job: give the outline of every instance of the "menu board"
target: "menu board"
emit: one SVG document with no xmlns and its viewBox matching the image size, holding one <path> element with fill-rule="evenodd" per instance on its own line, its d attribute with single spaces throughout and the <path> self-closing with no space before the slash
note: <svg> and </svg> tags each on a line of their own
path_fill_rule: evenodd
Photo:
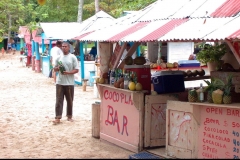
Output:
<svg viewBox="0 0 240 160">
<path fill-rule="evenodd" d="M 178 62 L 180 60 L 188 60 L 189 56 L 193 53 L 194 49 L 194 43 L 192 42 L 168 42 L 167 55 L 167 60 L 169 63 Z"/>
<path fill-rule="evenodd" d="M 201 119 L 200 126 L 198 132 L 199 133 L 198 140 L 198 158 L 219 158 L 240 159 L 240 109 L 234 108 L 225 108 L 215 107 L 201 106 Z"/>
</svg>

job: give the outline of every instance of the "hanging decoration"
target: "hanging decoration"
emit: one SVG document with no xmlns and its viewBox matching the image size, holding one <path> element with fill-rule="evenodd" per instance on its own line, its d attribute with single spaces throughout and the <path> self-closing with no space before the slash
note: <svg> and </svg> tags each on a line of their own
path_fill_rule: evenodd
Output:
<svg viewBox="0 0 240 160">
<path fill-rule="evenodd" d="M 40 5 L 44 5 L 46 2 L 46 0 L 37 0 L 38 4 Z"/>
</svg>

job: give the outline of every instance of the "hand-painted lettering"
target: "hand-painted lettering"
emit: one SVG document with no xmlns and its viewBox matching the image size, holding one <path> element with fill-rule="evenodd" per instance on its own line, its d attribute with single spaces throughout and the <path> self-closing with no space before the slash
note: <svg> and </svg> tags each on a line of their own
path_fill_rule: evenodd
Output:
<svg viewBox="0 0 240 160">
<path fill-rule="evenodd" d="M 125 128 L 126 135 L 128 136 L 127 127 L 128 120 L 126 116 L 123 116 L 123 123 L 122 134 L 123 136 L 124 128 Z"/>
<path fill-rule="evenodd" d="M 122 92 L 120 95 L 121 99 L 121 103 L 123 103 L 124 95 Z"/>
<path fill-rule="evenodd" d="M 204 124 L 205 125 L 207 125 L 209 123 L 220 125 L 219 120 L 212 119 L 210 118 L 206 118 Z"/>
<path fill-rule="evenodd" d="M 234 147 L 233 150 L 233 152 L 239 153 L 239 148 Z"/>
<path fill-rule="evenodd" d="M 105 124 L 108 125 L 108 124 L 112 125 L 113 121 L 113 107 L 109 105 L 108 106 L 108 111 L 107 120 L 105 120 Z M 111 121 L 108 119 L 111 118 Z"/>
<path fill-rule="evenodd" d="M 109 105 L 107 106 L 108 108 L 108 113 L 106 121 L 105 119 L 105 124 L 108 125 L 116 126 L 115 125 L 115 124 L 117 125 L 117 129 L 118 133 L 120 133 L 120 129 L 118 117 L 118 114 L 117 110 L 113 110 L 115 109 L 111 106 Z M 126 135 L 128 136 L 127 126 L 128 124 L 128 120 L 127 116 L 123 115 L 122 126 L 122 130 L 121 134 L 123 135 L 125 130 Z"/>
<path fill-rule="evenodd" d="M 224 124 L 224 126 L 227 127 L 228 125 L 227 121 L 225 119 Z"/>
<path fill-rule="evenodd" d="M 118 119 L 118 115 L 116 110 L 115 109 L 114 122 L 113 120 L 113 125 L 114 127 L 116 122 L 117 124 L 118 134 L 120 131 Z"/>
<path fill-rule="evenodd" d="M 217 149 L 209 147 L 210 146 L 204 145 L 203 146 L 203 150 L 209 151 L 209 152 L 213 153 L 217 153 Z"/>
<path fill-rule="evenodd" d="M 239 141 L 235 139 L 233 139 L 233 144 L 236 146 L 240 146 L 240 141 Z"/>
<path fill-rule="evenodd" d="M 227 115 L 236 116 L 236 117 L 240 117 L 240 110 L 234 109 L 227 109 Z"/>
<path fill-rule="evenodd" d="M 205 132 L 203 132 L 204 137 L 205 137 L 217 140 L 226 142 L 230 142 L 230 138 L 221 136 L 219 135 L 215 135 L 211 133 Z"/>
<path fill-rule="evenodd" d="M 130 94 L 129 98 L 129 102 L 132 106 L 133 104 L 133 102 Z"/>
<path fill-rule="evenodd" d="M 218 156 L 217 155 L 209 154 L 211 153 L 202 152 L 202 156 L 209 159 L 218 159 Z"/>
<path fill-rule="evenodd" d="M 222 112 L 222 108 L 210 107 L 212 108 L 206 108 L 206 112 L 209 113 L 219 114 L 222 115 L 223 111 Z"/>
<path fill-rule="evenodd" d="M 240 121 L 238 120 L 240 117 L 240 109 L 236 108 L 232 108 L 231 106 L 227 107 L 221 107 L 205 106 L 201 108 L 201 117 L 200 121 L 201 121 L 199 129 L 200 133 L 198 141 L 199 149 L 199 153 L 198 151 L 199 158 L 217 158 L 238 159 L 240 156 Z"/>
<path fill-rule="evenodd" d="M 239 137 L 239 132 L 233 130 L 232 134 L 237 137 Z"/>
<path fill-rule="evenodd" d="M 203 138 L 203 143 L 206 144 L 214 145 L 214 146 L 222 148 L 226 148 L 226 145 L 215 141 L 210 140 Z"/>
<path fill-rule="evenodd" d="M 240 128 L 240 123 L 236 122 L 232 122 L 232 127 L 236 128 Z"/>
<path fill-rule="evenodd" d="M 239 156 L 235 155 L 233 155 L 233 159 L 239 159 Z"/>
<path fill-rule="evenodd" d="M 125 102 L 123 103 L 128 104 L 129 104 L 129 101 L 127 101 L 127 96 L 125 94 Z"/>
<path fill-rule="evenodd" d="M 206 127 L 205 125 L 204 130 L 207 131 L 213 132 L 217 133 L 228 134 L 228 131 L 226 130 L 216 128 Z"/>
<path fill-rule="evenodd" d="M 103 96 L 104 94 L 104 99 L 106 100 L 110 100 L 114 102 L 118 102 L 122 103 L 129 104 L 133 105 L 133 103 L 131 95 L 127 95 L 123 93 L 119 93 L 115 91 L 112 92 L 108 90 L 105 90 Z"/>
</svg>

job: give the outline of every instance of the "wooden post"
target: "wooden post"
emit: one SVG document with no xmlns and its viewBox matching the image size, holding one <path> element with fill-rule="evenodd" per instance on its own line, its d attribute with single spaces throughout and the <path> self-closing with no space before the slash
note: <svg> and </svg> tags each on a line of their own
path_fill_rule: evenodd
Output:
<svg viewBox="0 0 240 160">
<path fill-rule="evenodd" d="M 93 103 L 92 106 L 92 136 L 96 138 L 100 138 L 100 104 Z"/>
<path fill-rule="evenodd" d="M 86 91 L 86 88 L 88 79 L 83 79 L 83 91 Z"/>
<path fill-rule="evenodd" d="M 113 69 L 117 68 L 118 65 L 123 53 L 126 48 L 127 44 L 127 42 L 125 42 L 121 47 L 121 48 L 118 55 L 117 54 L 116 60 L 113 65 Z"/>
<path fill-rule="evenodd" d="M 234 55 L 239 64 L 240 64 L 240 59 L 239 50 L 237 51 L 234 47 L 232 43 L 228 40 L 226 40 L 226 42 L 230 48 Z"/>
</svg>

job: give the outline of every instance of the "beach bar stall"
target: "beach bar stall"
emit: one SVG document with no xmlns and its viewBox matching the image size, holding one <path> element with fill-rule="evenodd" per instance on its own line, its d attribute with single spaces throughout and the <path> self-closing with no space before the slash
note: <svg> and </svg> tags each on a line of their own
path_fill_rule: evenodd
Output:
<svg viewBox="0 0 240 160">
<path fill-rule="evenodd" d="M 230 134 L 226 135 L 213 134 L 207 133 L 211 131 L 223 133 L 224 130 L 230 130 L 230 128 L 225 128 L 224 119 L 228 120 L 227 125 L 237 124 L 234 120 L 239 111 L 237 109 L 239 102 L 235 99 L 232 104 L 195 103 L 188 102 L 188 90 L 172 93 L 163 93 L 156 95 L 146 93 L 144 89 L 141 91 L 132 91 L 111 86 L 107 84 L 97 84 L 101 99 L 100 110 L 100 138 L 135 152 L 141 151 L 146 147 L 166 146 L 166 155 L 177 158 L 214 158 L 239 157 L 238 150 L 236 154 L 230 153 L 230 148 L 237 150 L 238 141 L 237 137 L 231 139 Z M 157 13 L 149 10 L 160 11 L 160 9 L 152 5 L 146 14 L 139 18 L 137 22 L 132 24 L 125 28 L 124 24 L 115 28 L 108 27 L 100 31 L 96 31 L 78 40 L 83 41 L 99 41 L 100 45 L 106 43 L 105 51 L 100 49 L 100 78 L 104 74 L 108 72 L 109 64 L 112 55 L 118 62 L 127 42 L 134 42 L 127 54 L 130 57 L 141 42 L 154 43 L 159 43 L 160 46 L 162 43 L 189 42 L 193 42 L 200 43 L 209 41 L 214 42 L 225 42 L 231 49 L 233 58 L 228 58 L 235 61 L 238 66 L 240 62 L 239 51 L 236 51 L 235 37 L 237 41 L 239 37 L 239 29 L 236 25 L 240 16 L 224 18 L 190 19 L 181 18 L 182 14 L 174 14 L 173 19 L 161 19 Z M 210 137 L 216 137 L 220 140 L 224 139 L 234 144 L 229 147 L 225 144 L 215 143 L 220 149 L 210 145 Z M 209 79 L 213 76 L 211 72 L 208 72 L 206 68 L 203 68 L 206 73 L 204 77 L 198 77 L 184 78 L 184 83 L 198 80 Z M 219 12 L 218 8 L 224 8 L 227 3 L 219 2 L 208 14 L 216 17 Z M 122 45 L 119 51 L 119 55 L 114 55 L 115 49 L 111 46 L 116 42 Z M 131 107 L 127 104 L 122 103 L 126 97 L 131 97 Z M 206 6 L 212 6 L 209 0 L 201 6 L 204 11 Z M 151 19 L 160 19 L 157 21 L 145 22 L 151 14 Z M 209 115 L 215 112 L 222 112 L 221 116 L 217 116 Z M 132 130 L 128 129 L 130 125 L 136 130 L 136 134 L 132 134 Z M 133 97 L 138 100 L 137 95 L 144 98 L 137 103 Z M 136 136 L 131 140 L 127 138 L 126 134 Z M 167 1 L 157 1 L 155 6 L 159 7 L 161 3 Z M 191 1 L 188 6 L 192 5 L 198 8 L 197 4 Z M 110 58 L 105 61 L 103 61 L 106 54 Z M 198 88 L 201 84 L 197 82 L 194 87 Z M 161 53 L 158 49 L 157 53 L 160 59 Z M 148 55 L 154 54 L 149 49 Z M 117 100 L 116 95 L 123 95 Z M 225 113 L 230 114 L 231 111 L 235 113 L 231 115 L 226 115 Z M 168 8 L 165 3 L 161 7 Z M 238 134 L 235 130 L 231 134 Z M 216 127 L 211 126 L 212 124 L 220 126 Z M 183 70 L 193 69 L 187 67 Z M 228 22 L 230 27 L 225 27 Z M 114 69 L 117 63 L 113 63 Z M 107 99 L 105 95 L 110 94 Z M 150 71 L 154 73 L 154 68 Z M 126 104 L 129 108 L 124 108 Z M 133 127 L 131 123 L 136 123 Z M 175 13 L 166 13 L 164 15 Z M 172 69 L 173 72 L 178 70 Z M 219 156 L 215 155 L 220 152 Z M 171 53 L 167 53 L 172 57 Z M 107 43 L 110 43 L 108 48 Z M 125 112 L 120 109 L 125 109 Z M 129 115 L 134 115 L 129 118 Z"/>
</svg>

